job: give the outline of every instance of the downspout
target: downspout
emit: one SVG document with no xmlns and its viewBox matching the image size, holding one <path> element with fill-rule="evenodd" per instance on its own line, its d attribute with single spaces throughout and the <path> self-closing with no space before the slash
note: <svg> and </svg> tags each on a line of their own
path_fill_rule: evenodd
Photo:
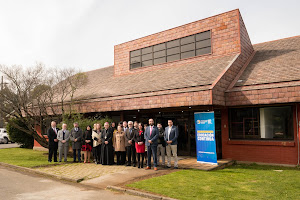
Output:
<svg viewBox="0 0 300 200">
<path fill-rule="evenodd" d="M 299 128 L 298 113 L 298 105 L 296 105 L 296 116 L 297 124 L 296 122 L 297 126 L 297 142 L 298 146 L 297 144 L 298 148 L 298 159 L 297 166 L 299 166 L 299 152 L 300 154 L 299 149 Z"/>
</svg>

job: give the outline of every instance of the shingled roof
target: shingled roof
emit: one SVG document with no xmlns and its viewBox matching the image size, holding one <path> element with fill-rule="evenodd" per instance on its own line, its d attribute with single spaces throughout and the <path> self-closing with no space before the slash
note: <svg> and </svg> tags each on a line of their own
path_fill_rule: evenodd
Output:
<svg viewBox="0 0 300 200">
<path fill-rule="evenodd" d="M 300 81 L 300 35 L 295 37 L 287 38 L 269 42 L 262 43 L 254 45 L 254 48 L 256 52 L 253 58 L 242 74 L 239 78 L 234 87 L 253 86 L 255 85 L 266 84 L 295 81 Z"/>
<path fill-rule="evenodd" d="M 172 67 L 162 68 L 155 70 L 142 72 L 140 73 L 121 76 L 114 76 L 114 67 L 112 66 L 91 71 L 86 72 L 88 79 L 88 83 L 77 90 L 74 95 L 75 99 L 81 99 L 98 98 L 118 96 L 133 94 L 148 93 L 159 91 L 202 86 L 206 89 L 210 86 L 236 56 L 237 55 L 228 55 L 230 56 L 219 57 L 206 60 L 199 60 L 195 62 L 186 64 L 178 65 Z"/>
</svg>

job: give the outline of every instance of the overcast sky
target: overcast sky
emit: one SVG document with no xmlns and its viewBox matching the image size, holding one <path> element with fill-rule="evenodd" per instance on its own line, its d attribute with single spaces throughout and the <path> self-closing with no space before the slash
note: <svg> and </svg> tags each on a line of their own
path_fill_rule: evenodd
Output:
<svg viewBox="0 0 300 200">
<path fill-rule="evenodd" d="M 213 0 L 209 1 L 197 0 L 123 0 L 25 0 L 0 0 L 0 64 L 13 65 L 33 66 L 37 62 L 41 62 L 50 67 L 75 67 L 85 71 L 113 65 L 113 47 L 118 44 L 181 25 L 235 9 L 239 8 L 253 44 L 293 36 L 300 35 L 300 5 L 299 0 L 253 0 L 249 1 L 237 0 Z"/>
</svg>

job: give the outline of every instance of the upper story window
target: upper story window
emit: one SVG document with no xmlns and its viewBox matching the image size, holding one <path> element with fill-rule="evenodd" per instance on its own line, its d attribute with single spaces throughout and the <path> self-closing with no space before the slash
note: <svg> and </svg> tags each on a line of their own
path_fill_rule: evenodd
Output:
<svg viewBox="0 0 300 200">
<path fill-rule="evenodd" d="M 130 52 L 130 69 L 159 64 L 173 61 L 187 58 L 205 54 L 211 53 L 211 30 L 204 32 L 166 42 L 144 48 L 136 50 Z"/>
</svg>

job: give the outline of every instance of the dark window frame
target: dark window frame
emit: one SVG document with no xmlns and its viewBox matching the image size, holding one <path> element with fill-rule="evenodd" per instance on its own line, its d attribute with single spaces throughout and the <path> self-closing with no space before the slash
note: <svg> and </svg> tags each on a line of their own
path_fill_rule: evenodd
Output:
<svg viewBox="0 0 300 200">
<path fill-rule="evenodd" d="M 247 107 L 233 107 L 228 109 L 228 120 L 229 136 L 229 140 L 238 141 L 240 140 L 245 141 L 293 141 L 295 140 L 295 132 L 294 127 L 295 122 L 294 118 L 295 106 L 290 104 L 286 105 L 280 105 L 282 106 L 274 105 L 259 106 Z M 282 108 L 285 107 L 290 107 L 291 111 L 290 115 L 291 115 L 292 120 L 290 129 L 291 133 L 292 134 L 286 133 L 286 137 L 291 137 L 289 138 L 262 138 L 261 133 L 260 114 L 260 109 L 271 108 Z M 255 136 L 257 137 L 245 137 L 245 132 L 244 127 L 243 125 L 243 130 L 244 138 L 237 137 L 237 135 L 233 136 L 233 134 L 237 134 L 232 132 L 233 129 L 232 124 L 237 124 L 243 122 L 232 121 L 232 111 L 238 109 L 257 109 L 257 111 L 258 135 Z"/>
<path fill-rule="evenodd" d="M 155 62 L 159 59 L 163 59 L 166 61 L 157 63 L 157 64 L 161 64 L 190 58 L 204 55 L 212 53 L 212 43 L 211 30 L 207 30 L 202 32 L 168 41 L 150 46 L 139 49 L 134 50 L 129 52 L 130 61 L 129 59 L 130 70 L 148 66 L 156 65 Z M 201 46 L 197 49 L 197 45 L 201 42 L 208 40 L 209 40 L 210 45 Z M 179 52 L 175 52 L 168 55 L 168 49 L 169 51 L 173 48 L 179 47 Z M 183 47 L 187 47 L 185 46 L 193 44 L 194 48 L 191 50 L 183 50 L 182 46 Z M 143 60 L 143 55 L 147 55 L 152 53 L 152 58 L 146 59 L 148 60 Z M 137 59 L 135 58 L 140 57 L 140 62 L 132 62 L 131 60 L 132 58 Z M 152 65 L 143 65 L 143 62 L 148 62 L 152 59 Z M 158 52 L 164 53 L 163 55 L 159 55 L 159 57 L 155 57 L 154 54 Z M 188 52 L 191 52 L 194 51 L 194 55 L 192 52 L 189 56 L 185 57 L 182 55 L 188 55 Z M 149 51 L 143 53 L 143 50 L 147 50 L 151 48 L 151 52 Z M 179 55 L 179 59 L 171 59 L 177 56 L 175 55 Z M 186 38 L 189 42 L 182 42 L 182 40 L 186 40 Z M 190 42 L 187 38 L 193 38 L 193 42 L 191 39 Z M 178 44 L 173 45 L 175 41 L 178 41 Z M 198 34 L 201 39 L 197 40 Z M 172 44 L 172 45 L 168 47 L 168 44 Z M 201 37 L 202 34 L 202 39 Z"/>
</svg>

